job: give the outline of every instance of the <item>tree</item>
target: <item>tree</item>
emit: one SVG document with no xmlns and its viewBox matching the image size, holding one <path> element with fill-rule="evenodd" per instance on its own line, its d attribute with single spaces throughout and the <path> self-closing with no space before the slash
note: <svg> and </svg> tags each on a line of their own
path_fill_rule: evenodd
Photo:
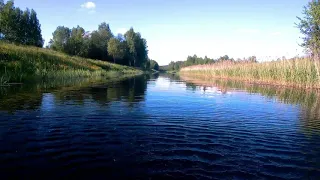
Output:
<svg viewBox="0 0 320 180">
<path fill-rule="evenodd" d="M 3 0 L 1 0 L 0 3 L 0 39 L 9 42 L 20 44 L 36 46 L 41 47 L 43 46 L 43 42 L 40 25 L 36 12 L 32 8 L 31 12 L 27 8 L 24 12 L 19 8 L 14 7 L 14 1 L 10 0 L 5 4 Z"/>
<path fill-rule="evenodd" d="M 133 61 L 133 66 L 135 66 L 137 54 L 137 50 L 136 45 L 137 40 L 136 35 L 133 29 L 134 28 L 130 28 L 125 34 L 124 36 L 126 40 L 130 55 L 131 56 L 129 60 L 129 65 L 131 65 L 131 58 Z"/>
<path fill-rule="evenodd" d="M 108 52 L 107 45 L 108 47 L 108 42 L 113 36 L 113 35 L 109 26 L 105 21 L 98 26 L 98 31 L 97 31 L 99 35 L 100 40 L 98 44 L 99 45 L 97 45 L 101 52 L 101 60 L 107 60 L 108 58 Z"/>
<path fill-rule="evenodd" d="M 28 36 L 27 45 L 34 45 L 38 47 L 42 47 L 43 45 L 43 39 L 41 33 L 41 26 L 37 17 L 37 13 L 32 9 L 30 15 L 30 17 L 29 22 L 27 27 L 31 28 L 29 30 Z"/>
<path fill-rule="evenodd" d="M 31 44 L 31 40 L 27 38 L 31 37 L 31 31 L 29 31 L 30 26 L 31 28 L 30 19 L 30 10 L 28 8 L 23 12 L 22 17 L 22 23 L 21 21 L 22 25 L 22 28 L 19 30 L 23 31 L 21 32 L 24 37 L 23 39 L 25 39 L 24 45 L 25 44 L 29 45 Z"/>
<path fill-rule="evenodd" d="M 248 59 L 249 62 L 253 62 L 256 63 L 257 61 L 257 60 L 256 56 L 250 56 Z"/>
<path fill-rule="evenodd" d="M 67 50 L 68 54 L 73 55 L 85 57 L 87 53 L 84 51 L 88 50 L 85 48 L 85 40 L 83 37 L 85 31 L 82 27 L 78 26 L 77 27 L 72 29 L 71 32 L 70 37 L 67 41 Z"/>
<path fill-rule="evenodd" d="M 125 52 L 125 49 L 123 43 L 117 38 L 111 38 L 109 42 L 108 43 L 108 50 L 109 54 L 113 56 L 114 63 L 116 63 L 116 59 L 120 59 L 124 58 L 126 50 Z"/>
<path fill-rule="evenodd" d="M 313 1 L 309 2 L 307 6 L 305 6 L 303 12 L 304 16 L 303 18 L 297 17 L 300 22 L 296 24 L 300 31 L 304 36 L 302 39 L 303 39 L 303 43 L 300 45 L 305 48 L 306 48 L 307 51 L 311 52 L 313 56 L 317 59 L 319 59 L 320 51 L 320 2 L 317 0 L 311 0 Z"/>
<path fill-rule="evenodd" d="M 65 50 L 67 49 L 68 42 L 70 38 L 71 34 L 71 30 L 69 28 L 62 26 L 58 26 L 54 32 L 52 33 L 53 37 L 50 41 L 50 47 L 55 50 L 67 53 L 69 51 Z"/>
<path fill-rule="evenodd" d="M 91 33 L 88 42 L 89 43 L 88 52 L 88 57 L 92 59 L 98 59 L 103 60 L 103 54 L 107 54 L 108 53 L 103 53 L 107 51 L 107 46 L 106 46 L 103 48 L 100 44 L 100 36 L 98 32 L 99 31 L 94 31 L 92 32 Z"/>
<path fill-rule="evenodd" d="M 219 61 L 223 61 L 228 60 L 230 59 L 228 55 L 225 55 L 221 57 L 217 60 Z"/>
<path fill-rule="evenodd" d="M 148 58 L 147 41 L 143 38 L 142 38 L 140 33 L 136 33 L 133 28 L 130 28 L 124 35 L 125 39 L 127 43 L 128 50 L 130 55 L 129 61 L 129 65 L 133 64 L 134 67 L 144 67 L 146 62 L 147 62 Z M 133 61 L 133 63 L 130 62 Z"/>
<path fill-rule="evenodd" d="M 104 22 L 99 25 L 97 30 L 91 32 L 85 31 L 82 27 L 78 26 L 74 28 L 70 29 L 66 27 L 62 26 L 57 27 L 53 34 L 53 37 L 50 41 L 48 47 L 58 51 L 64 52 L 70 55 L 74 55 L 83 57 L 87 57 L 92 59 L 107 60 L 113 59 L 113 62 L 120 64 L 144 68 L 149 65 L 148 62 L 148 58 L 147 41 L 143 38 L 142 38 L 140 33 L 135 33 L 132 27 L 125 35 L 119 34 L 116 36 L 113 35 L 108 24 Z"/>
<path fill-rule="evenodd" d="M 180 66 L 179 63 L 175 63 L 174 68 L 176 70 L 180 70 Z"/>
<path fill-rule="evenodd" d="M 113 37 L 113 35 L 109 26 L 110 25 L 104 22 L 98 26 L 98 30 L 91 32 L 88 38 L 88 57 L 94 59 L 107 60 L 109 59 L 108 48 L 107 50 L 108 45 L 108 41 Z"/>
<path fill-rule="evenodd" d="M 158 71 L 159 71 L 159 67 L 158 63 L 154 60 L 150 60 L 149 63 L 150 63 L 150 67 L 151 71 L 152 69 Z"/>
<path fill-rule="evenodd" d="M 14 37 L 16 36 L 15 22 L 16 18 L 15 17 L 14 2 L 12 1 L 8 1 L 5 5 L 2 1 L 2 6 L 0 14 L 0 27 L 1 39 L 6 41 L 13 42 L 18 38 Z"/>
<path fill-rule="evenodd" d="M 152 69 L 150 65 L 150 61 L 152 60 L 148 60 L 146 64 L 145 65 L 145 69 L 149 70 L 153 70 Z"/>
</svg>

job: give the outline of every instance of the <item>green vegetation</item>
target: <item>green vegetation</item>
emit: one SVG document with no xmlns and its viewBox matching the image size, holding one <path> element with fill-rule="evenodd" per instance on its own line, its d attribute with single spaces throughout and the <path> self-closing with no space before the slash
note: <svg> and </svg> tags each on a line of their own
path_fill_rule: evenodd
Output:
<svg viewBox="0 0 320 180">
<path fill-rule="evenodd" d="M 31 11 L 27 9 L 24 11 L 20 10 L 20 8 L 14 8 L 14 1 L 9 1 L 5 4 L 3 0 L 0 0 L 0 40 L 3 41 L 10 42 L 18 44 L 29 45 L 41 47 L 43 46 L 43 42 L 40 25 L 36 12 L 32 8 Z"/>
<path fill-rule="evenodd" d="M 145 70 L 148 59 L 147 41 L 143 38 L 139 32 L 135 32 L 133 28 L 130 28 L 123 36 L 122 34 L 114 35 L 107 23 L 104 22 L 99 25 L 97 30 L 90 32 L 79 26 L 72 28 L 62 26 L 58 26 L 53 33 L 53 37 L 48 44 L 47 48 L 48 48 L 74 56 L 79 56 L 85 58 L 114 62 L 124 65 L 137 67 Z M 14 6 L 14 1 L 10 0 L 6 3 L 2 0 L 0 0 L 0 40 L 11 43 L 41 47 L 43 46 L 44 41 L 42 38 L 40 24 L 35 11 L 26 9 L 28 10 L 23 11 Z"/>
<path fill-rule="evenodd" d="M 133 28 L 129 29 L 124 35 L 119 34 L 114 36 L 108 24 L 104 22 L 98 26 L 98 30 L 91 32 L 87 32 L 80 26 L 70 29 L 60 25 L 53 33 L 53 37 L 48 44 L 47 49 L 37 48 L 43 46 L 44 41 L 42 38 L 40 24 L 35 11 L 27 9 L 23 11 L 18 7 L 14 7 L 14 1 L 10 0 L 5 3 L 0 0 L 0 84 L 2 85 L 14 82 L 23 82 L 32 80 L 62 78 L 90 77 L 97 76 L 117 77 L 121 74 L 139 74 L 142 70 L 149 69 L 150 65 L 155 68 L 154 62 L 149 62 L 147 46 L 147 41 L 143 38 L 139 32 L 135 32 Z M 122 65 L 111 64 L 107 61 L 116 63 Z M 132 66 L 134 68 L 122 66 L 121 65 Z M 140 70 L 134 69 L 139 68 Z"/>
<path fill-rule="evenodd" d="M 38 48 L 36 47 L 20 46 L 4 43 L 0 43 L 0 59 L 1 57 L 0 66 L 0 84 L 5 84 L 9 82 L 21 82 L 39 79 L 67 78 L 88 77 L 98 76 L 115 77 L 121 74 L 133 74 L 131 75 L 142 73 L 141 71 L 131 67 L 119 65 L 107 62 L 71 56 L 62 53 L 47 49 Z"/>
<path fill-rule="evenodd" d="M 300 30 L 300 32 L 304 35 L 303 39 L 303 43 L 301 45 L 306 48 L 306 50 L 310 52 L 313 57 L 318 60 L 319 60 L 320 56 L 320 8 L 320 2 L 317 0 L 311 0 L 313 1 L 309 2 L 307 6 L 305 6 L 303 11 L 304 17 L 302 18 L 298 17 L 299 21 L 300 21 L 297 25 L 297 26 Z"/>
<path fill-rule="evenodd" d="M 144 38 L 142 38 L 140 33 L 135 32 L 133 28 L 130 28 L 124 35 L 120 34 L 114 36 L 110 29 L 109 24 L 104 22 L 99 25 L 98 30 L 91 32 L 86 32 L 83 27 L 78 26 L 74 28 L 70 29 L 68 27 L 60 26 L 54 31 L 53 35 L 53 39 L 51 39 L 47 48 L 48 48 L 74 56 L 78 56 L 86 58 L 103 60 L 113 62 L 119 64 L 146 69 L 146 65 L 148 61 L 148 57 L 147 42 Z"/>
<path fill-rule="evenodd" d="M 159 71 L 159 66 L 157 62 L 153 60 L 149 60 L 146 66 L 147 69 L 152 70 Z"/>
</svg>

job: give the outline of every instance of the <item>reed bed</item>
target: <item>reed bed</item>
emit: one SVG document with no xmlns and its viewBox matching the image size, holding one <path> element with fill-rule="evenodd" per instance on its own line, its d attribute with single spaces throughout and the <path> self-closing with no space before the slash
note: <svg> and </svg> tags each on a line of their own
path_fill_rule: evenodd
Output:
<svg viewBox="0 0 320 180">
<path fill-rule="evenodd" d="M 137 74 L 142 73 L 142 71 L 129 67 L 102 61 L 83 58 L 68 55 L 47 49 L 9 44 L 5 43 L 0 43 L 0 86 L 10 82 L 22 82 L 30 80 L 38 79 L 63 78 L 91 77 L 96 76 L 113 76 L 116 74 Z"/>
<path fill-rule="evenodd" d="M 247 81 L 253 83 L 278 85 L 299 87 L 306 88 L 320 88 L 320 81 L 319 74 L 320 62 L 306 58 L 299 58 L 295 59 L 275 61 L 258 63 L 246 62 L 236 62 L 228 61 L 211 64 L 204 65 L 200 65 L 185 67 L 180 70 L 180 74 L 186 74 L 199 77 L 208 79 L 213 78 L 218 78 L 238 80 Z"/>
</svg>

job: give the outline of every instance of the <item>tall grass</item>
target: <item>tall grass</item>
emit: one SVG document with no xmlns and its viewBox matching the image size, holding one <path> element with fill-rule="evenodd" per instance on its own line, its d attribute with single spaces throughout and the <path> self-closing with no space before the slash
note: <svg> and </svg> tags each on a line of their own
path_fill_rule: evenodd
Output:
<svg viewBox="0 0 320 180">
<path fill-rule="evenodd" d="M 187 74 L 200 77 L 209 79 L 212 78 L 224 78 L 247 81 L 262 84 L 269 84 L 291 86 L 307 88 L 320 88 L 320 80 L 319 75 L 320 63 L 317 61 L 311 60 L 307 58 L 296 59 L 286 60 L 267 62 L 260 63 L 240 62 L 233 62 L 229 61 L 206 65 L 200 65 L 185 67 L 180 70 L 180 74 Z"/>
<path fill-rule="evenodd" d="M 134 68 L 115 64 L 102 61 L 83 58 L 71 56 L 47 49 L 24 46 L 17 46 L 12 44 L 0 43 L 0 84 L 5 84 L 9 82 L 20 82 L 37 79 L 64 78 L 90 77 L 95 76 L 104 76 L 108 77 L 115 74 L 138 74 L 143 72 Z"/>
</svg>

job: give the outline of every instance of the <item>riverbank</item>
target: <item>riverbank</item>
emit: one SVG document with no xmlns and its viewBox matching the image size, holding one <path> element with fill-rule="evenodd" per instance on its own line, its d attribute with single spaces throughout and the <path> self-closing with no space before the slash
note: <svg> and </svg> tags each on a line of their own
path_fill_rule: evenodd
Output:
<svg viewBox="0 0 320 180">
<path fill-rule="evenodd" d="M 111 63 L 103 61 L 83 58 L 68 55 L 48 49 L 26 46 L 20 46 L 4 43 L 0 43 L 0 85 L 11 83 L 24 82 L 40 80 L 78 78 L 82 78 L 97 77 L 101 76 L 107 78 L 118 77 L 124 75 L 135 75 L 142 74 L 142 71 L 134 68 Z"/>
<path fill-rule="evenodd" d="M 250 83 L 272 85 L 293 87 L 308 88 L 320 88 L 320 80 L 319 76 L 320 62 L 311 60 L 306 58 L 301 58 L 299 59 L 286 60 L 267 62 L 260 63 L 240 62 L 234 62 L 228 61 L 211 64 L 191 66 L 182 68 L 179 73 L 185 75 L 192 76 L 204 79 L 228 79 L 233 80 L 244 81 Z"/>
</svg>

